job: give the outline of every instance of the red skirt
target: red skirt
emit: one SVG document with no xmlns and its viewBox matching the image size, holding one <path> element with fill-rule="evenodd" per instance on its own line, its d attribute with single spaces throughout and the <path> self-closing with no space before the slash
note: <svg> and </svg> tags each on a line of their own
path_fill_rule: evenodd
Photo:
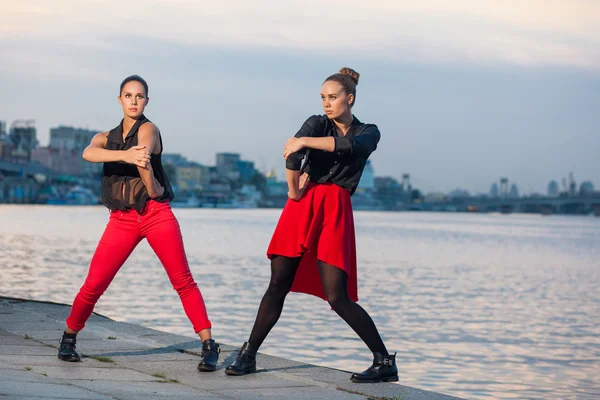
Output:
<svg viewBox="0 0 600 400">
<path fill-rule="evenodd" d="M 320 184 L 310 183 L 299 201 L 288 200 L 283 210 L 267 251 L 267 257 L 270 259 L 277 255 L 302 258 L 290 291 L 310 294 L 326 300 L 318 268 L 317 259 L 345 271 L 348 276 L 348 294 L 351 300 L 358 301 L 357 280 L 356 246 L 352 206 L 349 191 L 333 184 Z"/>
</svg>

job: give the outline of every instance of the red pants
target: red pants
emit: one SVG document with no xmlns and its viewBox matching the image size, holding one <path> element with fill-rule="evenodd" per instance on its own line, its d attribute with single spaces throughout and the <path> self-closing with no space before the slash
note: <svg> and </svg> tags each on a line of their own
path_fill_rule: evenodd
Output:
<svg viewBox="0 0 600 400">
<path fill-rule="evenodd" d="M 168 203 L 163 203 L 150 200 L 143 214 L 138 214 L 135 210 L 125 211 L 112 211 L 108 224 L 92 259 L 87 277 L 74 301 L 71 312 L 66 321 L 68 328 L 78 331 L 83 328 L 97 301 L 108 287 L 118 271 L 141 240 L 145 237 L 163 265 L 174 288 L 179 294 L 186 314 L 192 323 L 195 332 L 211 327 L 202 296 L 193 278 L 188 265 L 179 225 Z"/>
</svg>

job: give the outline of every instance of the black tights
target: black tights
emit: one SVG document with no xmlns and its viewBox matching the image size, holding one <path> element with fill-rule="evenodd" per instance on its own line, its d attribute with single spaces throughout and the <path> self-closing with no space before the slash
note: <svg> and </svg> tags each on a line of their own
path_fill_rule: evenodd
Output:
<svg viewBox="0 0 600 400">
<path fill-rule="evenodd" d="M 387 356 L 387 350 L 372 319 L 362 307 L 350 299 L 347 292 L 347 276 L 346 272 L 334 266 L 318 261 L 321 279 L 327 300 L 333 309 L 358 335 L 365 343 L 372 352 L 379 352 Z M 271 262 L 272 275 L 268 288 L 262 299 L 251 335 L 248 341 L 254 348 L 258 349 L 281 315 L 285 298 L 290 290 L 301 259 L 300 257 L 292 258 L 281 256 L 275 256 Z"/>
</svg>

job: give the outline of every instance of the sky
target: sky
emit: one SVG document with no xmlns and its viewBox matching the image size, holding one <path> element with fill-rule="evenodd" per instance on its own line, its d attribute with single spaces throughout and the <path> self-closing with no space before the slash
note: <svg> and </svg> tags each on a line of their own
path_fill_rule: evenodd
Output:
<svg viewBox="0 0 600 400">
<path fill-rule="evenodd" d="M 400 177 L 409 172 L 413 185 L 426 192 L 466 189 L 474 193 L 488 192 L 491 184 L 506 176 L 524 193 L 545 192 L 550 179 L 559 181 L 572 171 L 578 184 L 587 179 L 600 189 L 600 4 L 596 0 L 413 1 L 395 0 L 249 1 L 147 0 L 143 1 L 0 0 L 0 120 L 35 119 L 40 144 L 47 145 L 51 126 L 66 125 L 106 131 L 117 125 L 123 115 L 117 101 L 119 82 L 130 74 L 140 74 L 150 83 L 150 101 L 145 114 L 161 129 L 166 153 L 180 153 L 205 165 L 215 165 L 215 152 L 239 152 L 263 171 L 273 168 L 284 178 L 283 145 L 310 115 L 322 113 L 319 90 L 324 79 L 344 65 L 361 73 L 354 113 L 361 121 L 378 124 L 383 136 L 378 149 L 371 157 L 376 176 Z"/>
</svg>

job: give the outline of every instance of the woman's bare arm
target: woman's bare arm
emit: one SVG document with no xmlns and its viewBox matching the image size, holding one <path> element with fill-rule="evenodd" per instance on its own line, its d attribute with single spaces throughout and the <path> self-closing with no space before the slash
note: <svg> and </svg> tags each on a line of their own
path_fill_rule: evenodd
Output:
<svg viewBox="0 0 600 400">
<path fill-rule="evenodd" d="M 137 166 L 141 178 L 151 198 L 155 198 L 159 197 L 164 193 L 164 189 L 155 178 L 151 164 L 148 162 L 145 167 Z M 152 152 L 158 140 L 159 133 L 157 127 L 149 122 L 144 124 L 139 128 L 138 135 L 138 145 L 142 146 L 146 149 L 150 149 L 150 152 Z"/>
</svg>

